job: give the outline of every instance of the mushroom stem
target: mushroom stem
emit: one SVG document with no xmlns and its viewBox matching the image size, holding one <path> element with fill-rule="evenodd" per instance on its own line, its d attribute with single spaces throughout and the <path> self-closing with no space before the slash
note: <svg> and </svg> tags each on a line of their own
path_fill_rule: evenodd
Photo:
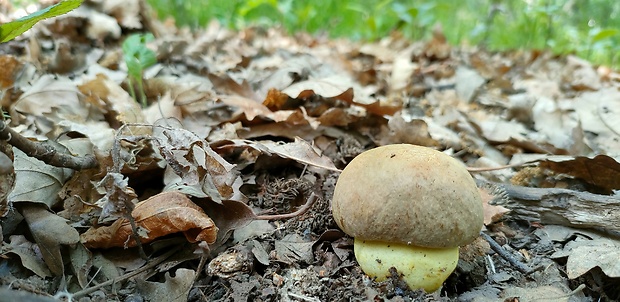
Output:
<svg viewBox="0 0 620 302">
<path fill-rule="evenodd" d="M 433 292 L 440 288 L 444 282 L 456 267 L 459 256 L 459 247 L 447 248 L 427 248 L 404 244 L 375 241 L 361 240 L 356 238 L 354 241 L 354 249 L 356 258 L 362 269 L 366 274 L 372 277 L 376 277 L 376 281 L 385 281 L 390 275 L 390 268 L 394 267 L 411 289 L 423 289 L 427 292 Z"/>
</svg>

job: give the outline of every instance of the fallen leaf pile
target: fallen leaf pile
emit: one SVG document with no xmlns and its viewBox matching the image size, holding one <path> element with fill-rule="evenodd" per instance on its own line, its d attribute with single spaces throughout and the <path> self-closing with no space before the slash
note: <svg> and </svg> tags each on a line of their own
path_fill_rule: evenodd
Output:
<svg viewBox="0 0 620 302">
<path fill-rule="evenodd" d="M 360 299 L 394 296 L 381 286 L 366 288 L 353 260 L 351 242 L 339 232 L 329 213 L 329 202 L 338 173 L 355 156 L 368 149 L 386 144 L 405 143 L 432 147 L 454 156 L 471 168 L 485 195 L 485 221 L 488 232 L 518 241 L 516 221 L 525 221 L 547 248 L 513 251 L 524 260 L 531 252 L 545 259 L 531 264 L 559 266 L 548 255 L 567 263 L 567 276 L 558 283 L 540 283 L 566 295 L 589 270 L 592 284 L 581 296 L 613 297 L 613 291 L 598 289 L 617 276 L 618 238 L 585 236 L 576 229 L 594 226 L 553 216 L 553 209 L 569 203 L 544 204 L 548 198 L 563 199 L 561 191 L 515 195 L 501 184 L 582 192 L 609 199 L 609 208 L 597 208 L 613 221 L 619 220 L 618 183 L 620 139 L 620 74 L 603 67 L 596 67 L 576 57 L 558 57 L 539 51 L 488 52 L 478 48 L 459 48 L 448 45 L 439 29 L 429 41 L 409 42 L 396 33 L 375 42 L 354 42 L 304 34 L 288 35 L 278 29 L 251 27 L 236 33 L 215 23 L 196 31 L 175 27 L 172 21 L 159 22 L 141 0 L 87 1 L 75 12 L 41 22 L 19 39 L 0 45 L 0 102 L 10 117 L 6 124 L 30 141 L 47 142 L 68 155 L 96 155 L 98 168 L 76 170 L 48 165 L 0 141 L 0 189 L 3 208 L 2 283 L 21 289 L 30 281 L 33 292 L 71 292 L 76 299 L 102 289 L 112 296 L 111 283 L 123 281 L 117 299 L 136 293 L 155 301 L 255 300 L 262 301 L 309 297 L 329 301 L 352 295 Z M 156 38 L 145 46 L 157 54 L 157 63 L 143 72 L 147 108 L 132 98 L 121 43 L 131 32 L 152 32 Z M 276 217 L 302 207 L 311 196 L 319 197 L 309 212 L 287 221 Z M 464 289 L 446 289 L 451 298 L 490 289 L 477 282 Z M 517 285 L 498 272 L 486 276 L 506 288 L 503 294 L 517 291 Z M 569 229 L 571 236 L 557 238 L 545 231 L 546 223 Z M 529 200 L 525 196 L 539 196 L 543 213 L 526 213 Z M 66 288 L 53 288 L 42 280 L 68 275 Z"/>
</svg>

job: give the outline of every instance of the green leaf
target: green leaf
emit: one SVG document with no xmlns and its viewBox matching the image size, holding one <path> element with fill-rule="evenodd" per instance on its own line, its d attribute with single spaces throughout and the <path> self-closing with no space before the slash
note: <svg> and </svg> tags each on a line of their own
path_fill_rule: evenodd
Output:
<svg viewBox="0 0 620 302">
<path fill-rule="evenodd" d="M 597 31 L 592 37 L 592 41 L 594 42 L 598 42 L 605 39 L 618 35 L 620 32 L 618 29 L 612 28 L 605 28 L 607 29 L 602 29 Z"/>
<path fill-rule="evenodd" d="M 66 0 L 51 6 L 19 19 L 0 25 L 0 44 L 11 40 L 33 27 L 36 23 L 44 19 L 58 16 L 67 13 L 80 6 L 83 0 Z"/>
<path fill-rule="evenodd" d="M 123 55 L 124 53 L 124 59 L 127 65 L 129 75 L 135 79 L 137 78 L 141 78 L 143 69 L 145 69 L 157 63 L 156 53 L 147 47 L 146 43 L 154 40 L 153 34 L 150 33 L 146 34 L 134 34 L 126 38 L 122 45 Z"/>
</svg>

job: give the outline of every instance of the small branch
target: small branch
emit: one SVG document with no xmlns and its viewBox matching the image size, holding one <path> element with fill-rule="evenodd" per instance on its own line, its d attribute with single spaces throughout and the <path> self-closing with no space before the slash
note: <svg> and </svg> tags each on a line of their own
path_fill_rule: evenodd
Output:
<svg viewBox="0 0 620 302">
<path fill-rule="evenodd" d="M 466 167 L 467 170 L 471 173 L 493 171 L 512 168 L 529 166 L 535 164 L 541 160 L 534 160 L 532 161 L 523 162 L 493 167 Z"/>
<path fill-rule="evenodd" d="M 496 198 L 492 204 L 503 206 L 511 210 L 509 215 L 514 218 L 536 223 L 560 225 L 570 227 L 596 229 L 615 236 L 620 235 L 620 215 L 617 210 L 620 206 L 620 197 L 604 195 L 559 188 L 541 188 L 525 187 L 506 184 L 487 182 L 479 182 L 479 186 L 488 187 Z"/>
<path fill-rule="evenodd" d="M 68 168 L 76 170 L 83 170 L 97 167 L 98 163 L 96 157 L 92 155 L 88 155 L 81 157 L 63 153 L 58 151 L 56 148 L 49 143 L 45 142 L 36 142 L 32 141 L 18 133 L 6 125 L 4 121 L 0 120 L 0 140 L 4 140 L 13 146 L 19 149 L 29 156 L 36 158 L 50 165 L 58 167 Z"/>
<path fill-rule="evenodd" d="M 311 193 L 311 194 L 304 205 L 300 207 L 297 211 L 290 213 L 285 214 L 265 215 L 258 215 L 254 218 L 257 220 L 278 220 L 291 218 L 302 215 L 308 211 L 314 204 L 318 198 L 315 193 Z"/>
<path fill-rule="evenodd" d="M 521 272 L 527 275 L 533 271 L 527 266 L 518 260 L 512 255 L 499 245 L 493 238 L 486 234 L 480 231 L 480 234 L 489 244 L 494 251 L 503 258 L 507 261 Z"/>
<path fill-rule="evenodd" d="M 174 254 L 177 253 L 180 247 L 172 249 L 164 254 L 154 259 L 149 263 L 144 266 L 124 275 L 107 281 L 96 285 L 92 287 L 86 288 L 73 294 L 73 298 L 77 299 L 78 298 L 85 296 L 99 289 L 128 279 L 138 275 L 143 272 L 155 267 L 167 259 Z"/>
</svg>

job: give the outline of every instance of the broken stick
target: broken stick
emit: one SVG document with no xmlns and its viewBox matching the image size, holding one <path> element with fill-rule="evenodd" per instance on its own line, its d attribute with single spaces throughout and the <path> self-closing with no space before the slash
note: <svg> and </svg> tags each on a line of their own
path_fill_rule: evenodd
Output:
<svg viewBox="0 0 620 302">
<path fill-rule="evenodd" d="M 588 228 L 605 231 L 615 235 L 620 234 L 620 198 L 614 196 L 602 195 L 565 189 L 553 188 L 534 188 L 495 183 L 487 183 L 482 186 L 490 187 L 496 197 L 491 204 L 503 206 L 511 210 L 510 215 L 515 218 L 526 221 L 580 228 Z"/>
</svg>

